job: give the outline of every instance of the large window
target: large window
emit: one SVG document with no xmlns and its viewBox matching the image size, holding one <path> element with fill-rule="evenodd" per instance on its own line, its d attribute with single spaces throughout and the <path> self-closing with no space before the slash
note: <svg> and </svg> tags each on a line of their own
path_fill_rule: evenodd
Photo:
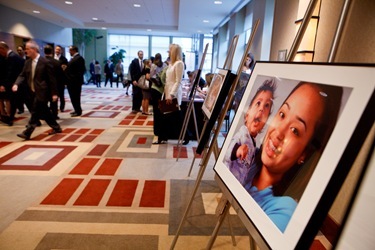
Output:
<svg viewBox="0 0 375 250">
<path fill-rule="evenodd" d="M 137 52 L 142 49 L 144 53 L 144 58 L 148 58 L 149 37 L 147 36 L 124 35 L 114 34 L 108 34 L 108 40 L 107 51 L 108 57 L 119 50 L 122 49 L 126 51 L 125 56 L 123 62 L 125 74 L 129 73 L 128 72 L 128 67 L 134 58 L 138 57 Z"/>
<path fill-rule="evenodd" d="M 151 56 L 155 56 L 156 53 L 160 53 L 162 56 L 163 61 L 165 61 L 168 57 L 168 53 L 170 41 L 170 37 L 164 37 L 156 36 L 152 36 L 151 39 L 151 46 L 150 50 L 151 52 Z"/>
<path fill-rule="evenodd" d="M 168 52 L 170 43 L 175 43 L 180 45 L 185 56 L 186 70 L 194 70 L 198 68 L 200 63 L 198 59 L 198 54 L 201 55 L 204 51 L 197 51 L 199 47 L 194 39 L 190 37 L 176 37 L 154 36 L 142 36 L 130 35 L 112 34 L 108 34 L 107 55 L 110 56 L 121 49 L 126 51 L 123 63 L 126 75 L 128 72 L 128 67 L 132 60 L 137 57 L 137 53 L 139 50 L 143 50 L 145 59 L 155 55 L 156 53 L 160 53 L 162 55 L 162 59 L 165 60 L 168 58 Z M 208 51 L 205 60 L 204 67 L 202 71 L 206 73 L 211 72 L 212 56 L 212 37 L 208 36 L 204 38 L 204 44 L 209 43 Z"/>
</svg>

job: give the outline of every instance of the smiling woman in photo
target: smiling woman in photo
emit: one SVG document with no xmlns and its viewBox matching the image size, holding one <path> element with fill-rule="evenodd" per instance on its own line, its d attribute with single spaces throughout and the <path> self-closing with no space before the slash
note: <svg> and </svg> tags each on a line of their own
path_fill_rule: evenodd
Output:
<svg viewBox="0 0 375 250">
<path fill-rule="evenodd" d="M 282 195 L 297 172 L 314 152 L 322 152 L 325 145 L 335 125 L 340 107 L 342 92 L 342 88 L 306 82 L 300 82 L 291 92 L 279 109 L 270 124 L 261 147 L 257 154 L 255 161 L 251 168 L 244 186 L 252 197 L 282 232 L 284 231 L 297 205 L 297 201 L 291 197 Z"/>
</svg>

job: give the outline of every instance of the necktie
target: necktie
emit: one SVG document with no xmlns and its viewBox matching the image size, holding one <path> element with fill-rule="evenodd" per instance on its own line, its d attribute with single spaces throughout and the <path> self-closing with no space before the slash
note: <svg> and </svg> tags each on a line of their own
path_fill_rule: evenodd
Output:
<svg viewBox="0 0 375 250">
<path fill-rule="evenodd" d="M 37 60 L 35 59 L 32 60 L 32 66 L 31 64 L 32 68 L 31 82 L 31 86 L 30 86 L 32 91 L 35 92 L 34 80 L 35 70 L 37 62 Z"/>
<path fill-rule="evenodd" d="M 140 67 L 142 71 L 143 69 L 143 63 L 141 59 L 140 61 Z"/>
</svg>

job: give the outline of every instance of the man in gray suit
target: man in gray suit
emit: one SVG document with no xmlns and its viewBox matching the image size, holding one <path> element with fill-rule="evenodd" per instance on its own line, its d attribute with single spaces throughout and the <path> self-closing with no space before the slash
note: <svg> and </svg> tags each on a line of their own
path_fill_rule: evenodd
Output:
<svg viewBox="0 0 375 250">
<path fill-rule="evenodd" d="M 29 58 L 25 63 L 23 70 L 17 78 L 12 88 L 15 93 L 21 84 L 26 85 L 27 93 L 26 97 L 33 106 L 33 109 L 31 113 L 31 117 L 25 130 L 17 136 L 26 140 L 29 140 L 33 131 L 38 124 L 39 119 L 44 119 L 49 126 L 54 130 L 49 134 L 54 134 L 62 132 L 61 128 L 54 118 L 48 106 L 48 102 L 51 100 L 56 102 L 58 98 L 58 94 L 56 80 L 54 75 L 52 66 L 46 58 L 40 56 L 39 51 L 39 47 L 37 43 L 33 41 L 26 42 L 26 53 Z"/>
</svg>

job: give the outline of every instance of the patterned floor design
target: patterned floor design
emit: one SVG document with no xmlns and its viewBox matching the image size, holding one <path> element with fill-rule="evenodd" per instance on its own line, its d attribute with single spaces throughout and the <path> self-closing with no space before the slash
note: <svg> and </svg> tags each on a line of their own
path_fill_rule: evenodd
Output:
<svg viewBox="0 0 375 250">
<path fill-rule="evenodd" d="M 98 88 L 85 84 L 82 96 L 83 116 L 70 118 L 71 105 L 68 97 L 66 112 L 59 114 L 62 133 L 54 135 L 48 135 L 50 128 L 44 124 L 36 129 L 31 141 L 22 141 L 15 135 L 23 130 L 27 122 L 28 112 L 18 117 L 13 127 L 0 124 L 0 249 L 162 249 L 169 249 L 194 186 L 199 167 L 200 155 L 195 155 L 197 141 L 191 141 L 187 146 L 177 145 L 177 140 L 170 140 L 168 144 L 154 145 L 153 116 L 131 113 L 131 96 L 124 95 L 124 89 Z M 209 164 L 194 200 L 192 209 L 183 228 L 175 249 L 204 249 L 217 222 L 215 210 L 221 195 L 220 190 L 213 179 L 214 158 Z M 249 233 L 232 210 L 229 217 L 236 240 L 236 246 L 233 245 L 228 224 L 223 225 L 215 242 L 216 249 L 250 249 Z M 318 244 L 323 241 L 325 250 L 328 245 L 323 239 Z M 192 171 L 191 176 L 187 177 L 190 167 Z M 192 166 L 193 158 L 196 164 Z"/>
</svg>

